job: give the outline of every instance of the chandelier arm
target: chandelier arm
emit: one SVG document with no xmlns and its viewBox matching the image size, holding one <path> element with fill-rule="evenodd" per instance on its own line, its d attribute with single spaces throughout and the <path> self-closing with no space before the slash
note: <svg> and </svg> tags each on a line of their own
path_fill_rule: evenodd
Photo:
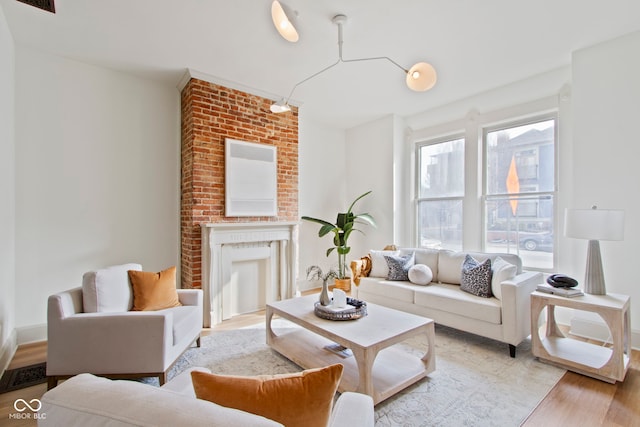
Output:
<svg viewBox="0 0 640 427">
<path fill-rule="evenodd" d="M 300 85 L 311 79 L 328 70 L 339 64 L 341 62 L 341 58 L 334 63 L 324 68 L 310 76 L 302 80 L 294 85 L 287 98 L 286 97 L 286 102 L 287 104 L 290 100 L 296 88 Z"/>
<path fill-rule="evenodd" d="M 390 62 L 402 70 L 407 74 L 409 70 L 406 69 L 396 62 L 394 61 L 390 58 L 385 56 L 380 56 L 382 57 L 361 58 L 357 59 L 341 59 L 341 61 L 346 63 L 353 62 L 358 62 L 374 60 L 379 60 L 383 59 L 388 61 Z"/>
</svg>

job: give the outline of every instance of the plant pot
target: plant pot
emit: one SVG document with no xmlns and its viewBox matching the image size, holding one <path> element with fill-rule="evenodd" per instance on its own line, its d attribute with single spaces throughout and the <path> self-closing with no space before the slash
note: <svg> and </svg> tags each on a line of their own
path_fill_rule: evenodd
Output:
<svg viewBox="0 0 640 427">
<path fill-rule="evenodd" d="M 334 288 L 340 289 L 346 292 L 350 292 L 351 290 L 351 278 L 345 278 L 343 279 L 335 279 L 334 286 Z"/>
</svg>

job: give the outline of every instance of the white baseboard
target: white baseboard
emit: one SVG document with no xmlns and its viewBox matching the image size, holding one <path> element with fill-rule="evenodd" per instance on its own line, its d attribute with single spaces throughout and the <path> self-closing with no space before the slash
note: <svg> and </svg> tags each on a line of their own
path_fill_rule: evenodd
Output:
<svg viewBox="0 0 640 427">
<path fill-rule="evenodd" d="M 17 345 L 16 332 L 14 328 L 10 335 L 0 347 L 0 376 L 2 376 L 9 365 L 17 349 Z"/>
<path fill-rule="evenodd" d="M 611 342 L 611 337 L 609 329 L 604 321 L 600 319 L 578 317 L 574 317 L 571 319 L 570 332 L 571 334 L 579 337 L 597 340 L 605 342 Z M 631 330 L 631 346 L 633 349 L 640 350 L 640 332 Z"/>
<path fill-rule="evenodd" d="M 26 344 L 34 342 L 45 341 L 47 340 L 47 324 L 42 324 L 40 325 L 36 325 L 18 328 L 16 328 L 17 334 L 17 344 L 19 345 Z"/>
</svg>

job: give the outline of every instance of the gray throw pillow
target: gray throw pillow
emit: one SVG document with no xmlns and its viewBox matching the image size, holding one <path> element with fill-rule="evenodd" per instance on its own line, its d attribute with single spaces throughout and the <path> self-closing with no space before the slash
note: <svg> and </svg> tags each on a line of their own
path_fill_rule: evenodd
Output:
<svg viewBox="0 0 640 427">
<path fill-rule="evenodd" d="M 387 263 L 389 270 L 387 280 L 398 281 L 409 281 L 408 272 L 410 268 L 414 265 L 415 261 L 415 255 L 413 252 L 402 256 L 398 255 L 385 255 L 384 257 Z"/>
<path fill-rule="evenodd" d="M 492 296 L 491 285 L 492 272 L 491 267 L 491 260 L 488 259 L 481 263 L 469 255 L 467 254 L 463 263 L 462 268 L 461 284 L 460 286 L 461 290 L 480 297 L 488 298 Z"/>
</svg>

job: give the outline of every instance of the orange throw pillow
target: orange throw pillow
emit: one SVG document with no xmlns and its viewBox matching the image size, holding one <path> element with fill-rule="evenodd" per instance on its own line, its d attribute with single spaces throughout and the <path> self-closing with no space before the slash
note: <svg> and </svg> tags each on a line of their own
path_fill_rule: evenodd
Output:
<svg viewBox="0 0 640 427">
<path fill-rule="evenodd" d="M 222 406 L 241 410 L 268 418 L 289 427 L 326 427 L 329 421 L 334 397 L 342 375 L 343 365 L 335 364 L 323 368 L 311 369 L 292 374 L 264 375 L 250 377 L 219 375 L 195 371 L 191 373 L 194 388 L 197 398 L 207 400 Z"/>
<path fill-rule="evenodd" d="M 153 311 L 182 305 L 179 301 L 176 286 L 176 268 L 175 266 L 157 273 L 129 270 L 128 273 L 133 289 L 133 311 Z"/>
</svg>

